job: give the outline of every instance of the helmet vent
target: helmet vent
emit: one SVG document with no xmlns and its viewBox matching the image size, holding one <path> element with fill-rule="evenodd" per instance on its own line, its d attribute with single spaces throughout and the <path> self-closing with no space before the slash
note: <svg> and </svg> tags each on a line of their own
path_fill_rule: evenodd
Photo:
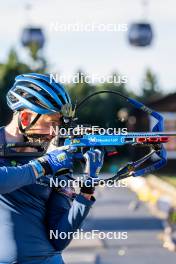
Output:
<svg viewBox="0 0 176 264">
<path fill-rule="evenodd" d="M 50 83 L 50 79 L 49 76 L 35 73 L 31 73 L 27 74 L 16 76 L 15 82 L 13 86 L 9 91 L 7 96 L 8 98 L 8 104 L 12 110 L 18 110 L 24 108 L 28 108 L 39 114 L 42 114 L 56 112 L 60 112 L 62 106 L 67 104 L 71 101 L 67 93 L 62 85 L 56 82 Z"/>
<path fill-rule="evenodd" d="M 55 93 L 56 93 L 58 98 L 59 98 L 62 104 L 66 104 L 66 103 L 62 96 L 57 93 L 59 93 L 57 89 L 52 85 L 46 81 L 44 80 L 39 80 L 44 83 L 45 83 L 45 84 L 50 86 Z M 57 85 L 57 84 L 56 83 L 56 85 Z"/>
</svg>

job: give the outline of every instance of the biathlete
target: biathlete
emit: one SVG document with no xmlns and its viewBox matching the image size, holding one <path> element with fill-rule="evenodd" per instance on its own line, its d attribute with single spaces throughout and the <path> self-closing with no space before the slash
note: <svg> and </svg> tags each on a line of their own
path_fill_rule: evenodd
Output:
<svg viewBox="0 0 176 264">
<path fill-rule="evenodd" d="M 61 110 L 62 106 L 71 103 L 70 97 L 64 87 L 58 83 L 50 82 L 49 76 L 40 74 L 31 74 L 17 76 L 14 84 L 7 94 L 7 102 L 9 106 L 14 112 L 12 120 L 7 126 L 0 128 L 0 146 L 1 144 L 0 157 L 0 264 L 10 264 L 14 263 L 23 264 L 64 264 L 61 253 L 68 245 L 72 238 L 69 236 L 64 239 L 53 236 L 50 240 L 50 230 L 54 233 L 66 232 L 64 233 L 74 232 L 79 228 L 88 214 L 91 207 L 95 201 L 93 194 L 95 187 L 83 185 L 80 190 L 80 193 L 75 195 L 72 189 L 67 188 L 63 189 L 49 187 L 45 182 L 59 172 L 61 178 L 64 170 L 73 170 L 73 163 L 74 153 L 70 154 L 69 151 L 56 149 L 47 153 L 41 157 L 37 157 L 37 151 L 32 157 L 26 154 L 32 148 L 25 144 L 31 142 L 49 142 L 53 139 L 53 135 L 50 135 L 50 126 L 62 125 L 62 115 Z M 86 163 L 86 170 L 89 180 L 97 178 L 100 170 L 103 164 L 103 153 L 98 150 L 94 150 L 85 152 L 84 156 Z M 3 155 L 2 150 L 9 143 L 25 143 L 23 147 L 12 150 L 14 157 Z M 18 152 L 23 153 L 21 156 L 14 154 Z"/>
</svg>

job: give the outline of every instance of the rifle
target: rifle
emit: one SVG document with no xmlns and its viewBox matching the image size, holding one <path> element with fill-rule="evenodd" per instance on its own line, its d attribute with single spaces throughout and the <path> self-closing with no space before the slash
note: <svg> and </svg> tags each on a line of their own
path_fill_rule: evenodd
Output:
<svg viewBox="0 0 176 264">
<path fill-rule="evenodd" d="M 64 145 L 66 149 L 68 148 L 75 147 L 80 148 L 82 152 L 84 148 L 90 148 L 111 146 L 115 146 L 115 147 L 124 145 L 143 146 L 150 146 L 150 150 L 148 154 L 145 155 L 141 158 L 135 161 L 128 162 L 125 166 L 120 169 L 110 178 L 104 181 L 110 180 L 115 181 L 131 176 L 141 176 L 152 172 L 161 168 L 165 166 L 167 162 L 167 152 L 164 146 L 165 143 L 169 142 L 171 137 L 176 137 L 176 132 L 164 132 L 164 120 L 162 115 L 146 106 L 142 103 L 132 98 L 130 98 L 116 91 L 108 90 L 101 90 L 103 91 L 96 92 L 88 96 L 76 105 L 74 109 L 68 105 L 62 108 L 62 113 L 64 118 L 65 123 L 69 126 L 75 126 L 75 121 L 77 121 L 76 114 L 82 105 L 86 103 L 90 98 L 99 94 L 105 93 L 109 93 L 117 95 L 123 98 L 130 104 L 134 107 L 146 113 L 151 116 L 156 120 L 156 124 L 152 128 L 150 132 L 131 132 L 124 135 L 88 135 L 76 136 L 72 135 L 65 138 Z M 151 164 L 145 167 L 141 168 L 139 167 L 150 160 L 155 155 L 159 159 L 153 160 Z M 108 152 L 109 156 L 113 156 L 113 153 L 109 153 Z"/>
<path fill-rule="evenodd" d="M 90 148 L 92 149 L 96 147 L 101 148 L 109 146 L 113 146 L 117 147 L 125 145 L 140 146 L 149 146 L 151 151 L 138 160 L 129 162 L 115 173 L 111 178 L 105 180 L 105 181 L 109 180 L 116 181 L 123 179 L 130 176 L 141 176 L 152 172 L 161 168 L 165 166 L 167 162 L 167 152 L 164 146 L 165 143 L 169 142 L 171 137 L 176 137 L 176 131 L 172 132 L 164 132 L 164 120 L 162 115 L 146 106 L 142 103 L 132 98 L 130 98 L 116 91 L 110 90 L 101 90 L 103 91 L 96 92 L 90 95 L 85 98 L 80 102 L 73 107 L 71 104 L 67 104 L 62 107 L 61 111 L 63 118 L 63 127 L 69 128 L 70 127 L 76 127 L 78 118 L 77 119 L 77 114 L 81 107 L 91 98 L 96 95 L 104 93 L 108 93 L 120 96 L 124 99 L 135 108 L 139 110 L 144 112 L 155 119 L 156 123 L 149 132 L 130 132 L 125 135 L 120 134 L 116 135 L 99 135 L 98 133 L 94 135 L 69 135 L 62 138 L 58 137 L 55 141 L 55 146 L 68 151 L 72 151 L 71 149 L 75 147 L 79 148 L 80 152 L 78 156 L 81 157 L 83 153 L 85 148 Z M 30 146 L 38 149 L 38 152 L 21 153 L 17 152 L 15 153 L 11 152 L 11 148 L 22 147 L 25 143 L 15 143 L 3 145 L 0 146 L 0 156 L 10 157 L 19 156 L 41 156 L 45 154 L 49 146 L 45 143 L 36 143 L 26 142 L 25 146 Z M 145 166 L 147 167 L 140 168 L 143 164 L 150 160 L 155 155 L 158 159 L 152 160 L 152 164 Z M 110 152 L 105 154 L 110 157 L 114 156 L 117 152 Z"/>
</svg>

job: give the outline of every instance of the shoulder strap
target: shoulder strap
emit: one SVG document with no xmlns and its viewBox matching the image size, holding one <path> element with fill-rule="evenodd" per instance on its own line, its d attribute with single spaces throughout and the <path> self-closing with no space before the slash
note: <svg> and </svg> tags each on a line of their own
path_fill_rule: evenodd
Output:
<svg viewBox="0 0 176 264">
<path fill-rule="evenodd" d="M 5 127 L 0 127 L 0 166 L 4 166 L 7 165 L 8 160 L 5 158 L 4 157 L 4 146 L 6 142 L 5 135 Z"/>
<path fill-rule="evenodd" d="M 5 134 L 4 127 L 0 127 L 0 144 L 2 144 L 6 143 L 5 136 Z"/>
</svg>

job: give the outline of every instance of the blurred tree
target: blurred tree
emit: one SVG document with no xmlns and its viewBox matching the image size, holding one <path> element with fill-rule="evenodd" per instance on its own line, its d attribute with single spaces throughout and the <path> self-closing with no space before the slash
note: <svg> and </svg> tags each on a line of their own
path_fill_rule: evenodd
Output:
<svg viewBox="0 0 176 264">
<path fill-rule="evenodd" d="M 45 69 L 46 71 L 46 66 L 45 59 L 42 65 L 41 61 L 38 65 L 38 69 L 36 66 L 36 62 L 37 64 L 38 60 L 37 58 L 35 62 L 31 67 L 27 64 L 20 61 L 16 52 L 14 49 L 11 49 L 7 58 L 7 60 L 5 63 L 1 63 L 0 66 L 0 126 L 5 125 L 9 122 L 12 116 L 12 112 L 8 107 L 6 101 L 6 95 L 8 91 L 12 86 L 14 82 L 15 77 L 18 75 L 23 73 L 36 72 L 44 73 Z"/>
<path fill-rule="evenodd" d="M 83 105 L 78 113 L 79 115 L 79 119 L 80 123 L 88 123 L 94 125 L 98 125 L 102 127 L 120 127 L 120 121 L 118 118 L 118 112 L 122 107 L 126 106 L 123 100 L 119 97 L 113 94 L 104 93 L 104 94 L 97 95 L 93 97 L 89 100 Z M 78 82 L 68 86 L 68 89 L 72 99 L 75 102 L 79 102 L 88 95 L 101 90 L 112 90 L 120 92 L 126 95 L 130 95 L 134 97 L 134 95 L 130 94 L 127 89 L 125 84 L 112 82 L 113 83 L 96 84 L 98 85 L 88 84 L 85 74 L 83 74 L 81 70 L 77 73 L 79 77 Z M 118 73 L 114 73 L 111 75 L 118 77 L 119 75 Z"/>
<path fill-rule="evenodd" d="M 149 101 L 155 99 L 162 95 L 162 93 L 159 87 L 158 80 L 155 74 L 149 69 L 146 72 L 142 85 L 142 98 L 145 102 L 146 100 Z"/>
<path fill-rule="evenodd" d="M 72 99 L 75 103 L 80 101 L 87 96 L 93 92 L 95 88 L 93 85 L 89 84 L 87 80 L 86 79 L 86 75 L 83 71 L 79 70 L 74 74 L 73 79 L 73 84 L 69 85 L 68 88 L 70 94 L 72 98 Z"/>
<path fill-rule="evenodd" d="M 47 64 L 46 60 L 42 54 L 42 49 L 40 49 L 36 43 L 31 43 L 28 48 L 29 60 L 31 63 L 30 62 L 30 67 L 32 68 L 34 72 L 43 73 L 45 72 L 47 68 Z"/>
</svg>

